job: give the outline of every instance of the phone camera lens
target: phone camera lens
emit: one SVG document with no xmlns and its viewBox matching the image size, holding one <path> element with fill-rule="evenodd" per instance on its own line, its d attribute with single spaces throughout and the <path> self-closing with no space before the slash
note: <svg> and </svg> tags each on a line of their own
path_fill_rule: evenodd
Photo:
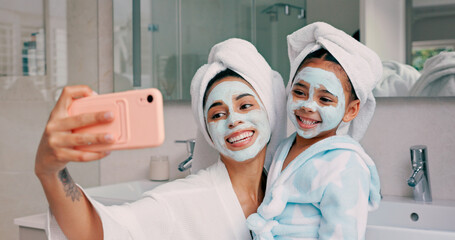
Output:
<svg viewBox="0 0 455 240">
<path fill-rule="evenodd" d="M 147 100 L 150 104 L 153 100 L 153 96 L 152 95 L 148 95 Z"/>
</svg>

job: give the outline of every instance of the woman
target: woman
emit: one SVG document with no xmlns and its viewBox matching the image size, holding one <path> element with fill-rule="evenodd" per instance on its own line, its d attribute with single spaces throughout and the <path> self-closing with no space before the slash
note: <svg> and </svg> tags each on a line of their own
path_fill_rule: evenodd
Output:
<svg viewBox="0 0 455 240">
<path fill-rule="evenodd" d="M 84 195 L 83 190 L 74 184 L 65 167 L 69 161 L 93 161 L 104 157 L 108 153 L 92 153 L 73 150 L 74 146 L 92 143 L 103 143 L 112 141 L 109 135 L 79 135 L 71 133 L 71 129 L 92 124 L 101 124 L 112 120 L 112 116 L 108 113 L 87 114 L 82 116 L 67 117 L 66 109 L 74 98 L 87 96 L 93 93 L 88 87 L 78 86 L 65 88 L 51 115 L 37 152 L 35 171 L 42 184 L 52 212 L 49 219 L 48 234 L 50 239 L 68 238 L 77 239 L 250 239 L 251 235 L 245 225 L 246 218 L 257 209 L 264 195 L 263 174 L 264 162 L 270 159 L 279 141 L 284 137 L 285 115 L 282 108 L 285 99 L 283 82 L 279 74 L 273 71 L 251 43 L 239 39 L 230 39 L 214 46 L 209 55 L 208 63 L 200 68 L 192 80 L 192 108 L 200 130 L 209 144 L 219 151 L 219 160 L 212 166 L 186 178 L 166 184 L 144 194 L 143 198 L 131 204 L 106 207 Z"/>
</svg>

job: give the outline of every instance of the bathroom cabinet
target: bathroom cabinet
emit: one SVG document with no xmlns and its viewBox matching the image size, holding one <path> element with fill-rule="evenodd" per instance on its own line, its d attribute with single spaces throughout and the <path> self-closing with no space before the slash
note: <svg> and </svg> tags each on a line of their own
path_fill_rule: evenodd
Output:
<svg viewBox="0 0 455 240">
<path fill-rule="evenodd" d="M 19 240 L 46 240 L 47 238 L 45 231 L 46 214 L 42 212 L 42 214 L 33 215 L 14 219 L 14 223 L 19 226 Z"/>
<path fill-rule="evenodd" d="M 47 238 L 44 229 L 40 229 L 25 227 L 20 226 L 19 229 L 19 240 L 46 240 Z"/>
</svg>

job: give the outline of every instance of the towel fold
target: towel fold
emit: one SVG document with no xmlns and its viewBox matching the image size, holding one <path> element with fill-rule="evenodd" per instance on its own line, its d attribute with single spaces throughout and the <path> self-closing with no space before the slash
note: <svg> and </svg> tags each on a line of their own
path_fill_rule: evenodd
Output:
<svg viewBox="0 0 455 240">
<path fill-rule="evenodd" d="M 411 90 L 410 95 L 413 96 L 455 96 L 455 52 L 442 52 L 437 55 L 430 58 L 424 63 L 424 67 L 421 76 Z"/>
<path fill-rule="evenodd" d="M 284 83 L 280 74 L 272 69 L 262 56 L 250 42 L 240 39 L 232 38 L 217 44 L 211 49 L 208 59 L 208 63 L 199 68 L 194 77 L 191 84 L 192 110 L 200 131 L 208 145 L 214 147 L 206 128 L 203 107 L 203 100 L 205 91 L 210 80 L 218 73 L 226 69 L 230 69 L 242 76 L 254 88 L 261 100 L 267 112 L 272 132 L 270 141 L 267 148 L 267 155 L 265 163 L 266 170 L 270 165 L 273 154 L 279 143 L 285 136 L 286 123 Z M 193 163 L 196 167 L 202 167 L 210 165 L 212 161 L 217 159 L 197 157 L 193 158 L 203 162 Z M 210 154 L 210 150 L 204 150 L 199 148 L 205 148 L 206 144 L 196 141 L 195 150 L 195 154 Z"/>
<path fill-rule="evenodd" d="M 382 61 L 383 67 L 383 75 L 380 82 L 373 91 L 374 97 L 387 97 L 408 96 L 413 86 L 417 81 L 421 75 L 421 73 L 411 66 L 406 64 L 401 63 L 392 60 Z"/>
<path fill-rule="evenodd" d="M 300 64 L 308 54 L 322 48 L 327 50 L 338 60 L 350 79 L 356 93 L 360 101 L 360 110 L 358 115 L 354 120 L 347 124 L 343 122 L 338 129 L 338 134 L 348 134 L 358 141 L 362 138 L 373 115 L 375 107 L 375 100 L 372 91 L 380 80 L 382 73 L 382 66 L 381 61 L 377 54 L 373 51 L 344 32 L 326 23 L 320 22 L 315 22 L 304 27 L 291 34 L 287 37 L 288 45 L 288 53 L 291 65 L 290 76 L 287 89 L 288 93 L 292 85 L 293 78 Z"/>
</svg>

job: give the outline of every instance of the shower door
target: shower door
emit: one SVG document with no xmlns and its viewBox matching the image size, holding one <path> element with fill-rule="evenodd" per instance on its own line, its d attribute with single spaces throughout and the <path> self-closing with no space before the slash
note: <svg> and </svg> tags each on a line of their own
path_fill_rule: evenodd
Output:
<svg viewBox="0 0 455 240">
<path fill-rule="evenodd" d="M 274 69 L 280 72 L 286 82 L 289 70 L 286 46 L 286 35 L 298 29 L 306 24 L 304 12 L 306 1 L 285 1 L 281 2 L 262 0 L 114 0 L 114 90 L 119 91 L 137 88 L 143 88 L 154 87 L 160 89 L 165 100 L 190 100 L 190 82 L 197 69 L 206 62 L 210 48 L 215 44 L 232 37 L 241 38 L 252 42 L 264 56 Z"/>
<path fill-rule="evenodd" d="M 256 3 L 256 46 L 260 52 L 269 63 L 273 69 L 279 72 L 282 75 L 285 85 L 288 81 L 289 77 L 290 66 L 287 51 L 287 45 L 286 36 L 306 25 L 306 1 L 298 0 L 277 1 L 269 0 L 257 0 Z"/>
</svg>

